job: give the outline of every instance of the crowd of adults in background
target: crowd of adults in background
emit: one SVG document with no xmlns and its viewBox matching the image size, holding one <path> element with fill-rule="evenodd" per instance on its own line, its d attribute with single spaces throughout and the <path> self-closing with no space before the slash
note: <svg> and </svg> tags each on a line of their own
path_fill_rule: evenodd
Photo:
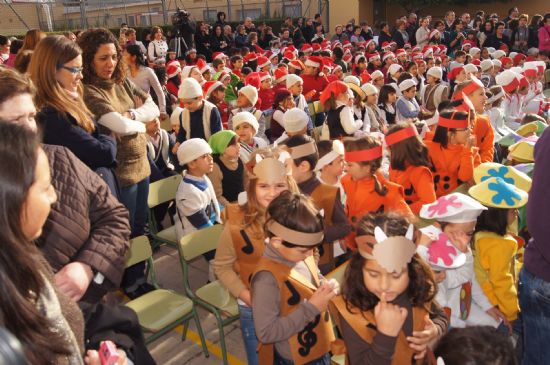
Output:
<svg viewBox="0 0 550 365">
<path fill-rule="evenodd" d="M 144 263 L 124 269 L 124 257 L 130 238 L 147 234 L 147 201 L 150 183 L 197 166 L 197 160 L 212 153 L 204 139 L 216 150 L 219 174 L 237 171 L 222 167 L 224 157 L 233 162 L 241 175 L 244 170 L 240 157 L 262 146 L 302 134 L 312 134 L 313 125 L 321 127 L 327 116 L 321 111 L 311 119 L 307 102 L 319 101 L 326 90 L 338 112 L 351 103 L 349 94 L 360 90 L 367 104 L 360 119 L 372 121 L 366 133 L 381 133 L 396 121 L 389 116 L 404 120 L 403 98 L 416 108 L 415 120 L 420 118 L 417 92 L 428 78 L 453 81 L 445 100 L 460 83 L 451 79 L 452 67 L 464 73 L 465 50 L 476 49 L 480 55 L 470 74 L 482 73 L 485 59 L 494 69 L 498 51 L 521 56 L 508 60 L 518 67 L 528 59 L 548 64 L 550 53 L 550 13 L 527 15 L 514 6 L 502 20 L 498 14 L 448 12 L 440 19 L 412 13 L 395 20 L 372 23 L 354 20 L 326 29 L 320 13 L 311 18 L 285 18 L 279 30 L 248 18 L 234 28 L 220 11 L 214 24 L 193 19 L 185 12 L 167 32 L 157 25 L 139 35 L 124 23 L 117 35 L 102 27 L 50 36 L 39 30 L 30 30 L 23 39 L 0 36 L 0 118 L 23 125 L 26 129 L 18 130 L 0 121 L 2 157 L 17 164 L 19 151 L 40 181 L 24 175 L 24 165 L 1 170 L 12 180 L 0 183 L 0 194 L 10 195 L 9 184 L 19 186 L 18 195 L 9 202 L 11 215 L 0 212 L 4 224 L 14 231 L 6 239 L 13 247 L 38 241 L 41 254 L 33 245 L 31 260 L 0 255 L 0 263 L 19 263 L 33 281 L 29 284 L 13 278 L 7 291 L 15 301 L 0 300 L 0 321 L 13 331 L 26 348 L 37 350 L 31 359 L 34 364 L 53 362 L 59 358 L 70 358 L 67 364 L 98 363 L 97 352 L 90 352 L 84 361 L 82 326 L 95 322 L 96 309 L 105 294 L 122 288 L 129 298 L 139 297 L 155 289 L 146 280 Z M 196 230 L 219 222 L 219 209 L 208 206 L 197 216 L 177 207 L 177 217 Z M 134 363 L 152 363 L 134 316 L 128 314 L 139 336 L 123 349 Z M 205 195 L 216 188 L 212 201 L 235 203 L 244 181 L 231 200 L 217 191 L 225 188 L 222 176 L 213 188 L 202 181 L 188 183 Z M 386 119 L 375 113 L 377 95 L 395 95 L 398 91 L 400 99 Z M 21 229 L 17 213 L 33 202 L 43 204 L 34 225 L 24 221 Z M 537 322 L 538 309 L 525 307 L 524 323 L 547 334 L 549 325 Z M 548 267 L 543 265 L 539 275 L 524 281 L 542 288 L 549 294 Z M 32 334 L 33 324 L 46 317 L 58 325 Z M 201 155 L 184 161 L 196 152 L 183 142 L 202 138 Z M 265 120 L 270 117 L 285 119 L 276 137 Z M 442 69 L 431 72 L 413 61 L 423 57 Z M 4 270 L 0 264 L 0 276 L 9 279 L 18 271 L 13 265 Z M 547 258 L 533 248 L 526 256 L 544 263 Z M 174 129 L 170 135 L 160 128 L 160 121 L 170 120 Z M 357 89 L 343 83 L 344 75 L 357 77 Z M 491 85 L 510 86 L 511 81 L 493 77 Z M 15 321 L 18 305 L 26 310 L 22 323 Z M 37 310 L 37 302 L 54 307 L 55 313 Z M 347 130 L 346 122 L 358 122 L 342 118 L 342 135 L 354 136 Z M 524 289 L 520 302 L 537 301 Z M 415 75 L 404 79 L 396 75 L 415 68 Z M 34 197 L 34 183 L 41 183 L 42 196 Z M 548 113 L 547 99 L 540 102 L 540 114 Z M 53 297 L 70 298 L 72 302 L 48 302 Z M 434 60 L 435 47 L 448 62 Z M 62 320 L 69 310 L 79 313 L 71 320 Z M 328 119 L 340 120 L 340 114 L 329 111 Z M 528 351 L 536 351 L 538 338 L 530 343 Z M 166 208 L 159 213 L 158 224 L 165 220 Z M 481 109 L 485 106 L 485 94 L 480 92 Z M 73 303 L 80 302 L 84 320 Z M 475 91 L 489 88 L 478 82 Z M 538 72 L 537 64 L 524 70 Z M 220 136 L 224 128 L 236 131 Z M 27 141 L 17 147 L 14 138 Z M 532 85 L 542 82 L 533 74 Z M 53 335 L 54 342 L 50 347 L 46 340 Z M 394 61 L 382 66 L 390 56 Z M 235 155 L 227 157 L 227 149 Z"/>
</svg>

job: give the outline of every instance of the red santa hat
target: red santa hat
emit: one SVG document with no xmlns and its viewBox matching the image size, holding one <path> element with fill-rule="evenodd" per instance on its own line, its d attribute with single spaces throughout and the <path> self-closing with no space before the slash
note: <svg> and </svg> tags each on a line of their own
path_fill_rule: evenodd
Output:
<svg viewBox="0 0 550 365">
<path fill-rule="evenodd" d="M 512 71 L 508 70 L 505 70 L 496 76 L 496 83 L 501 86 L 507 93 L 511 93 L 512 92 L 519 87 L 519 81 L 517 75 L 517 74 Z"/>
<path fill-rule="evenodd" d="M 274 78 L 277 83 L 283 82 L 288 74 L 288 69 L 285 67 L 282 66 L 275 69 L 274 74 Z"/>
<path fill-rule="evenodd" d="M 522 88 L 529 87 L 529 83 L 527 79 L 524 75 L 520 74 L 517 74 L 517 77 L 519 81 L 519 86 L 520 90 Z"/>
<path fill-rule="evenodd" d="M 360 75 L 361 83 L 362 85 L 367 83 L 371 81 L 371 75 L 366 71 L 368 70 L 363 70 L 361 74 Z"/>
<path fill-rule="evenodd" d="M 270 60 L 267 57 L 263 56 L 259 56 L 257 60 L 257 65 L 258 69 L 260 69 L 267 66 L 270 66 L 271 64 Z"/>
<path fill-rule="evenodd" d="M 201 74 L 202 74 L 210 70 L 210 68 L 206 62 L 206 61 L 202 59 L 198 59 L 196 63 L 196 66 L 199 70 Z"/>
<path fill-rule="evenodd" d="M 448 76 L 450 80 L 455 80 L 458 74 L 464 70 L 464 66 L 458 66 L 454 68 L 449 72 Z"/>
<path fill-rule="evenodd" d="M 349 48 L 353 47 L 352 46 L 351 42 L 349 40 L 345 40 L 342 44 L 342 45 L 344 49 Z"/>
<path fill-rule="evenodd" d="M 291 51 L 288 50 L 284 52 L 283 55 L 284 58 L 290 61 L 294 60 L 296 58 L 295 54 Z"/>
<path fill-rule="evenodd" d="M 330 41 L 326 39 L 324 40 L 320 43 L 320 44 L 322 48 L 326 48 L 330 46 Z"/>
<path fill-rule="evenodd" d="M 384 62 L 389 58 L 395 58 L 395 54 L 392 52 L 386 52 L 382 57 L 382 61 Z"/>
<path fill-rule="evenodd" d="M 477 46 L 475 42 L 470 40 L 464 40 L 462 44 L 462 49 L 463 51 L 466 46 L 472 47 L 476 47 Z"/>
<path fill-rule="evenodd" d="M 447 52 L 447 48 L 444 44 L 440 44 L 438 47 L 439 49 L 439 53 L 442 54 L 446 54 Z"/>
<path fill-rule="evenodd" d="M 302 45 L 301 50 L 302 52 L 306 53 L 310 52 L 309 53 L 313 52 L 313 48 L 311 44 L 306 43 Z"/>
<path fill-rule="evenodd" d="M 423 58 L 423 54 L 419 52 L 413 52 L 411 56 L 412 60 L 414 60 L 414 61 L 419 59 L 422 60 Z"/>
<path fill-rule="evenodd" d="M 246 62 L 249 62 L 257 60 L 257 56 L 256 53 L 252 52 L 249 52 L 249 53 L 245 55 L 243 59 L 245 63 Z"/>
<path fill-rule="evenodd" d="M 223 83 L 225 79 L 229 77 L 230 79 L 230 73 L 225 71 L 223 71 L 219 74 L 219 78 L 218 76 L 217 80 Z"/>
<path fill-rule="evenodd" d="M 518 66 L 520 63 L 522 61 L 526 59 L 526 57 L 523 53 L 519 53 L 513 57 L 514 66 Z"/>
<path fill-rule="evenodd" d="M 422 52 L 425 58 L 426 58 L 430 57 L 431 53 L 432 55 L 434 51 L 432 47 L 428 45 L 422 49 Z"/>
<path fill-rule="evenodd" d="M 546 62 L 542 61 L 535 61 L 538 69 L 539 73 L 543 74 L 546 69 Z"/>
<path fill-rule="evenodd" d="M 384 78 L 384 74 L 380 70 L 376 70 L 370 74 L 371 80 L 375 80 L 380 78 Z"/>
<path fill-rule="evenodd" d="M 342 58 L 343 61 L 348 64 L 350 63 L 353 57 L 351 53 L 346 53 Z"/>
<path fill-rule="evenodd" d="M 501 59 L 500 57 L 501 64 L 502 62 L 502 67 L 506 66 L 505 65 L 513 63 L 513 60 L 511 58 L 507 57 L 502 57 Z"/>
<path fill-rule="evenodd" d="M 386 41 L 387 42 L 383 42 L 381 46 L 381 49 L 384 50 L 390 48 L 391 48 L 391 46 L 390 42 Z"/>
<path fill-rule="evenodd" d="M 330 83 L 329 83 L 325 89 L 322 92 L 320 96 L 320 100 L 321 104 L 325 105 L 328 99 L 332 96 L 336 99 L 340 94 L 345 93 L 348 91 L 348 87 L 344 82 L 340 81 L 334 81 Z"/>
<path fill-rule="evenodd" d="M 322 59 L 318 56 L 310 56 L 305 62 L 305 66 L 314 67 L 319 69 L 322 67 L 323 63 Z"/>
<path fill-rule="evenodd" d="M 203 86 L 204 98 L 207 99 L 211 94 L 211 93 L 219 87 L 223 86 L 223 84 L 219 81 L 215 80 L 217 81 L 207 81 Z"/>
<path fill-rule="evenodd" d="M 536 63 L 537 62 L 525 62 L 523 66 L 523 74 L 527 77 L 536 77 L 538 73 L 538 69 Z"/>
<path fill-rule="evenodd" d="M 320 44 L 316 43 L 314 43 L 312 44 L 313 52 L 317 52 L 321 50 L 321 48 Z"/>
<path fill-rule="evenodd" d="M 169 79 L 173 77 L 178 75 L 181 71 L 181 67 L 178 61 L 176 60 L 172 61 L 170 61 L 166 66 L 166 70 L 168 80 Z"/>
<path fill-rule="evenodd" d="M 223 52 L 214 52 L 212 55 L 212 60 L 217 59 L 223 59 L 227 57 Z"/>
<path fill-rule="evenodd" d="M 293 60 L 288 63 L 288 66 L 300 70 L 304 70 L 305 68 L 305 66 L 303 62 L 298 59 L 294 60 Z"/>
<path fill-rule="evenodd" d="M 370 39 L 365 42 L 364 43 L 365 49 L 367 49 L 370 45 L 372 43 L 376 44 L 374 40 L 372 39 Z"/>
<path fill-rule="evenodd" d="M 363 59 L 365 63 L 366 61 L 366 56 L 365 58 L 364 54 L 360 53 L 356 55 L 354 61 L 355 64 L 358 64 L 361 60 L 362 59 Z"/>
<path fill-rule="evenodd" d="M 259 73 L 260 81 L 262 82 L 268 79 L 272 79 L 272 78 L 269 72 L 261 71 Z"/>
<path fill-rule="evenodd" d="M 248 86 L 252 86 L 259 90 L 260 88 L 261 83 L 260 76 L 258 72 L 250 72 L 245 78 L 245 85 Z"/>
<path fill-rule="evenodd" d="M 372 62 L 378 59 L 380 59 L 380 54 L 377 52 L 375 52 L 367 55 L 368 61 L 368 62 Z"/>
<path fill-rule="evenodd" d="M 407 54 L 406 50 L 402 48 L 401 49 L 397 49 L 395 53 L 397 57 L 402 56 L 406 56 Z"/>
</svg>

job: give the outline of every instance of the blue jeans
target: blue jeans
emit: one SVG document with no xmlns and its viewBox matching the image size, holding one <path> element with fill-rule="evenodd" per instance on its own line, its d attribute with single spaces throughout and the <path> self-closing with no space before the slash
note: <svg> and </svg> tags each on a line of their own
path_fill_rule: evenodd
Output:
<svg viewBox="0 0 550 365">
<path fill-rule="evenodd" d="M 539 365 L 548 364 L 550 360 L 550 346 L 547 345 L 550 338 L 550 283 L 533 275 L 523 267 L 520 272 L 519 279 L 519 300 L 523 323 L 523 365 Z"/>
<path fill-rule="evenodd" d="M 259 365 L 259 361 L 257 352 L 258 342 L 255 332 L 252 308 L 244 305 L 239 305 L 240 319 L 241 329 L 243 340 L 245 347 L 247 358 L 247 363 L 250 365 Z"/>
<path fill-rule="evenodd" d="M 304 365 L 330 365 L 331 363 L 331 358 L 329 353 L 328 353 L 323 356 Z M 275 360 L 273 364 L 274 365 L 294 365 L 294 362 L 292 361 L 287 360 L 279 356 L 277 352 L 275 350 Z"/>
<path fill-rule="evenodd" d="M 129 213 L 129 219 L 132 232 L 132 238 L 143 234 L 147 219 L 147 212 L 148 208 L 147 203 L 149 188 L 149 177 L 147 177 L 135 184 L 121 188 L 121 202 L 127 209 Z"/>
<path fill-rule="evenodd" d="M 125 206 L 129 213 L 129 219 L 131 230 L 131 237 L 135 237 L 144 234 L 147 217 L 147 212 L 148 208 L 147 203 L 149 188 L 149 176 L 137 183 L 120 189 L 120 201 Z M 133 291 L 141 284 L 146 283 L 145 272 L 145 261 L 127 268 L 123 276 L 121 286 L 128 291 Z"/>
</svg>

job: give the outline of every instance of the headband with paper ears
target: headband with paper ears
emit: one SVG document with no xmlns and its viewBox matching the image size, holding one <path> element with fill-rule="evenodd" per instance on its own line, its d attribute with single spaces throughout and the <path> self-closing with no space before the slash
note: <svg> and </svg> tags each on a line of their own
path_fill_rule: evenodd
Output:
<svg viewBox="0 0 550 365">
<path fill-rule="evenodd" d="M 416 252 L 416 246 L 413 241 L 414 226 L 410 224 L 405 235 L 406 236 L 394 236 L 388 237 L 381 228 L 377 226 L 374 231 L 375 237 L 369 235 L 357 236 L 355 239 L 360 255 L 365 258 L 374 260 L 387 271 L 390 273 L 395 272 L 400 272 L 407 264 L 411 262 L 412 258 Z"/>
<path fill-rule="evenodd" d="M 314 141 L 312 140 L 304 144 L 296 146 L 290 147 L 286 146 L 290 149 L 290 156 L 294 159 L 298 159 L 302 157 L 311 155 L 317 153 L 317 147 Z"/>
<path fill-rule="evenodd" d="M 252 159 L 247 163 L 247 167 L 249 175 L 249 179 L 260 179 L 269 184 L 277 183 L 285 179 L 286 177 L 291 175 L 290 167 L 286 164 L 286 160 L 291 158 L 290 154 L 286 151 L 280 151 L 278 158 L 270 157 L 263 158 L 260 154 L 256 154 L 254 159 Z"/>
<path fill-rule="evenodd" d="M 272 219 L 268 222 L 266 226 L 267 230 L 273 234 L 274 236 L 279 237 L 285 241 L 295 245 L 302 246 L 316 246 L 323 242 L 324 237 L 324 233 L 322 230 L 318 232 L 312 233 L 307 233 L 294 230 L 284 226 Z"/>
<path fill-rule="evenodd" d="M 338 157 L 344 156 L 345 152 L 343 144 L 340 140 L 332 140 L 332 150 L 325 155 L 319 159 L 315 167 L 315 171 L 319 171 L 323 169 L 322 168 L 331 163 Z"/>
</svg>

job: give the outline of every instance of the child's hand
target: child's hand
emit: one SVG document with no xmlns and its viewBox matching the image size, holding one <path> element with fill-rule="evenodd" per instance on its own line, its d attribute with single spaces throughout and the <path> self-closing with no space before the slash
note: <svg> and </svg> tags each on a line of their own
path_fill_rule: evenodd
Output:
<svg viewBox="0 0 550 365">
<path fill-rule="evenodd" d="M 315 292 L 309 300 L 309 302 L 317 308 L 319 312 L 323 312 L 327 310 L 328 304 L 331 299 L 336 295 L 334 290 L 331 285 L 327 282 L 323 282 L 319 288 Z"/>
<path fill-rule="evenodd" d="M 388 336 L 396 337 L 399 333 L 407 316 L 407 310 L 397 305 L 387 303 L 385 293 L 382 293 L 379 303 L 374 307 L 374 314 L 378 331 Z"/>
<path fill-rule="evenodd" d="M 469 249 L 469 244 L 471 240 L 471 236 L 470 238 L 465 232 L 461 231 L 454 231 L 452 232 L 448 232 L 447 235 L 455 247 L 459 250 L 464 253 L 467 253 Z"/>
<path fill-rule="evenodd" d="M 409 346 L 414 350 L 418 352 L 415 356 L 415 359 L 419 360 L 425 357 L 427 348 L 430 342 L 436 339 L 439 334 L 438 328 L 431 320 L 427 314 L 424 319 L 425 321 L 425 325 L 424 330 L 420 331 L 413 331 L 413 336 L 406 337 L 409 342 Z"/>
<path fill-rule="evenodd" d="M 476 145 L 476 141 L 475 136 L 471 135 L 470 135 L 467 140 L 465 144 L 465 147 L 468 148 L 474 147 Z"/>
<path fill-rule="evenodd" d="M 507 319 L 505 315 L 495 306 L 486 311 L 495 321 L 500 322 L 501 319 L 504 324 L 508 329 L 510 337 L 511 336 L 513 331 L 510 323 Z"/>
<path fill-rule="evenodd" d="M 84 359 L 85 364 L 90 365 L 102 365 L 98 351 L 94 350 L 88 350 Z M 117 365 L 127 365 L 128 361 L 126 353 L 122 350 L 120 349 L 116 349 L 119 354 L 119 359 L 116 364 Z"/>
</svg>

